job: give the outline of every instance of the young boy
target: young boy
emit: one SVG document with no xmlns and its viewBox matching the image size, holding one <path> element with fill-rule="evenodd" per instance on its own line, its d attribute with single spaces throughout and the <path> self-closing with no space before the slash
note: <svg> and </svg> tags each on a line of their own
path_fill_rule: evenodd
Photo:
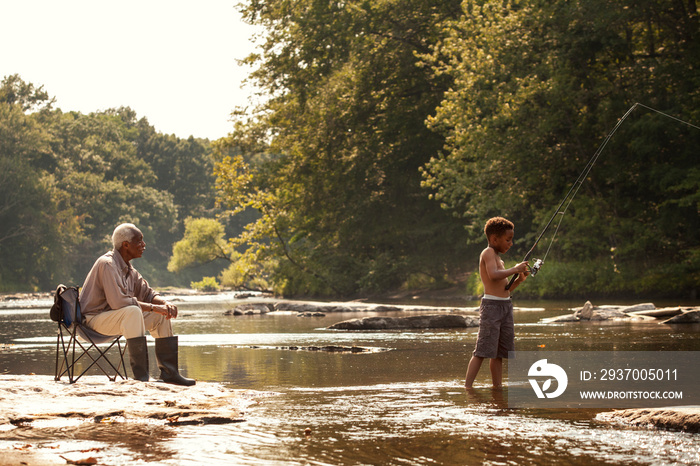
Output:
<svg viewBox="0 0 700 466">
<path fill-rule="evenodd" d="M 526 279 L 529 273 L 528 262 L 522 262 L 507 270 L 499 255 L 508 251 L 513 244 L 514 224 L 503 217 L 495 217 L 488 220 L 484 229 L 488 242 L 488 247 L 483 250 L 480 256 L 479 271 L 484 288 L 484 294 L 480 307 L 480 323 L 476 346 L 467 369 L 465 387 L 470 390 L 485 357 L 490 359 L 490 369 L 494 388 L 500 388 L 502 383 L 502 358 L 508 358 L 508 351 L 514 351 L 514 334 L 513 307 L 510 297 L 510 292 Z M 517 273 L 518 277 L 508 290 L 505 289 L 509 277 Z"/>
</svg>

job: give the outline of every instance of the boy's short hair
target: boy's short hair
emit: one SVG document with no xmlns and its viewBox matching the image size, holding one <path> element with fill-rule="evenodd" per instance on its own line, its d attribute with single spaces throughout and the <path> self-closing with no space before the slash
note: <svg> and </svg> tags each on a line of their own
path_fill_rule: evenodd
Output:
<svg viewBox="0 0 700 466">
<path fill-rule="evenodd" d="M 510 221 L 502 217 L 493 217 L 487 221 L 484 230 L 485 234 L 487 238 L 491 235 L 501 236 L 508 230 L 514 230 L 514 224 Z"/>
</svg>

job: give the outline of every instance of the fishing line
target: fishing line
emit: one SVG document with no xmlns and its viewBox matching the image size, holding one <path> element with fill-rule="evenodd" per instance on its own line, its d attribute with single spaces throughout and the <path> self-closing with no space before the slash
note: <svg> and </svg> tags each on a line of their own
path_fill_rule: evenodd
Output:
<svg viewBox="0 0 700 466">
<path fill-rule="evenodd" d="M 528 260 L 541 239 L 552 224 L 557 215 L 561 215 L 544 256 L 542 259 L 537 259 L 534 265 L 529 268 L 533 277 L 538 272 L 541 266 L 547 258 L 564 216 L 574 198 L 578 192 L 581 186 L 610 140 L 621 125 L 634 110 L 638 107 L 642 107 L 674 120 L 678 122 L 694 128 L 700 130 L 700 127 L 688 122 L 653 108 L 637 102 L 633 104 L 608 134 L 586 165 L 577 179 L 573 184 L 540 234 L 532 247 L 528 252 L 523 260 L 523 262 Z M 509 281 L 505 289 L 508 290 L 517 278 L 519 274 L 514 274 Z"/>
</svg>

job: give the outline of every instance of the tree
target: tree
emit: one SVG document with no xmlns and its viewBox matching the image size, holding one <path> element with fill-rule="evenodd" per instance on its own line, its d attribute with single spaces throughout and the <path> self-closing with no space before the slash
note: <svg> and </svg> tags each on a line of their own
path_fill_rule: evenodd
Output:
<svg viewBox="0 0 700 466">
<path fill-rule="evenodd" d="M 0 89 L 0 278 L 1 288 L 10 290 L 19 287 L 39 287 L 50 281 L 60 268 L 60 264 L 72 242 L 72 237 L 77 231 L 77 224 L 71 213 L 58 211 L 53 195 L 55 191 L 55 180 L 48 171 L 41 169 L 42 165 L 51 163 L 53 156 L 49 143 L 50 137 L 39 121 L 51 110 L 52 101 L 43 89 L 24 82 L 16 74 L 3 79 Z"/>
<path fill-rule="evenodd" d="M 452 35 L 434 48 L 431 64 L 441 73 L 453 77 L 456 82 L 430 121 L 431 127 L 445 135 L 448 143 L 445 151 L 425 166 L 425 181 L 445 207 L 461 214 L 472 226 L 472 241 L 480 237 L 479 230 L 485 219 L 494 214 L 510 216 L 525 234 L 520 244 L 529 244 L 609 130 L 634 102 L 641 102 L 688 121 L 700 122 L 697 93 L 699 76 L 694 67 L 700 57 L 696 2 L 657 1 L 623 2 L 588 0 L 547 2 L 532 0 L 528 1 L 465 1 L 463 18 L 444 24 Z M 698 131 L 639 107 L 614 137 L 567 214 L 553 254 L 577 268 L 583 263 L 594 264 L 595 273 L 579 283 L 580 291 L 598 293 L 663 289 L 660 278 L 673 273 L 673 292 L 693 289 L 698 282 L 697 235 L 690 233 L 700 226 L 700 217 L 696 200 Z M 564 293 L 572 291 L 552 286 L 549 292 Z"/>
<path fill-rule="evenodd" d="M 249 120 L 241 120 L 223 146 L 217 169 L 221 204 L 237 213 L 256 208 L 259 215 L 233 243 L 248 260 L 270 263 L 269 274 L 276 290 L 289 294 L 323 294 L 344 295 L 397 288 L 413 274 L 424 274 L 439 282 L 459 267 L 464 251 L 460 237 L 461 223 L 443 211 L 423 191 L 418 169 L 445 143 L 442 137 L 427 130 L 424 123 L 439 101 L 450 79 L 435 78 L 429 69 L 421 68 L 416 53 L 426 53 L 441 35 L 435 24 L 458 13 L 458 1 L 433 1 L 329 2 L 307 0 L 293 3 L 278 1 L 249 3 L 242 12 L 249 21 L 266 27 L 267 35 L 261 54 L 250 57 L 248 62 L 257 67 L 250 78 L 273 96 Z"/>
<path fill-rule="evenodd" d="M 54 101 L 43 88 L 25 82 L 17 75 L 5 77 L 0 89 L 0 288 L 8 290 L 25 289 L 52 289 L 59 283 L 80 283 L 98 255 L 111 247 L 110 234 L 118 223 L 128 221 L 138 224 L 144 233 L 150 251 L 140 267 L 155 284 L 174 283 L 178 279 L 164 271 L 175 236 L 181 229 L 181 218 L 193 214 L 213 214 L 213 182 L 211 148 L 209 141 L 190 138 L 186 140 L 157 134 L 144 117 L 137 121 L 136 112 L 127 107 L 86 114 L 53 109 Z M 189 283 L 193 277 L 182 277 L 183 283 Z"/>
<path fill-rule="evenodd" d="M 171 193 L 175 204 L 180 212 L 184 212 L 192 216 L 212 216 L 215 201 L 212 150 L 211 145 L 208 140 L 196 139 L 191 136 L 186 139 L 179 138 L 174 135 L 165 135 L 157 132 L 149 125 L 139 122 L 139 132 L 137 150 L 137 157 L 146 162 L 154 172 L 155 180 L 152 184 L 153 188 Z"/>
<path fill-rule="evenodd" d="M 60 198 L 60 208 L 79 213 L 81 230 L 79 247 L 72 256 L 71 263 L 75 277 L 84 277 L 97 256 L 112 246 L 109 237 L 117 223 L 128 221 L 137 224 L 142 230 L 151 251 L 146 261 L 165 264 L 170 254 L 170 243 L 159 240 L 175 229 L 177 214 L 171 194 L 153 187 L 155 175 L 150 165 L 138 157 L 135 141 L 138 135 L 134 112 L 129 109 L 119 109 L 85 115 L 76 112 L 62 113 L 57 111 L 52 127 L 53 136 L 52 145 L 58 162 L 54 172 L 57 188 L 65 195 Z"/>
</svg>

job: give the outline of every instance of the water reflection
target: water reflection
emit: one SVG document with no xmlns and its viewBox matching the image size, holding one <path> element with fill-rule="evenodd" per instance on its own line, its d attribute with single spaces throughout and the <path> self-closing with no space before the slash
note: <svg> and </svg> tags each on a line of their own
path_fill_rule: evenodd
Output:
<svg viewBox="0 0 700 466">
<path fill-rule="evenodd" d="M 36 422 L 29 426 L 17 428 L 3 434 L 0 447 L 14 449 L 17 444 L 30 445 L 34 451 L 56 452 L 74 461 L 91 457 L 109 457 L 108 464 L 133 464 L 138 462 L 167 461 L 179 456 L 179 451 L 170 444 L 179 434 L 176 429 L 155 425 L 134 424 L 122 419 L 116 419 L 107 425 L 89 421 L 72 419 L 55 422 Z"/>
</svg>

